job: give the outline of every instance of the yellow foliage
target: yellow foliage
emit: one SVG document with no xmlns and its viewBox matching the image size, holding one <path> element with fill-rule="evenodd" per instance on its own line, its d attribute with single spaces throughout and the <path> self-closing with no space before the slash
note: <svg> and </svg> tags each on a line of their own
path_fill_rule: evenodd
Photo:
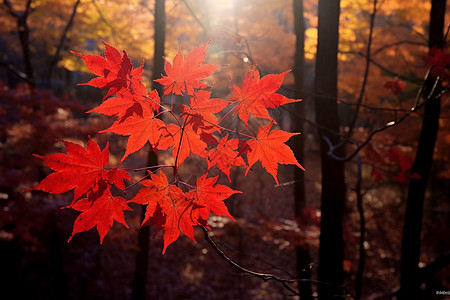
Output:
<svg viewBox="0 0 450 300">
<path fill-rule="evenodd" d="M 317 28 L 314 27 L 306 29 L 305 34 L 305 58 L 311 60 L 315 58 L 316 53 L 318 33 L 317 32 Z"/>
</svg>

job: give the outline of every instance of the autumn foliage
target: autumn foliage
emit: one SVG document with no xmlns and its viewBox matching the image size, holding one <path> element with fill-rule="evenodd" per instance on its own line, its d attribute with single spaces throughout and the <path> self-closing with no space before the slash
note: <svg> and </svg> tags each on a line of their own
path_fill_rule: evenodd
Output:
<svg viewBox="0 0 450 300">
<path fill-rule="evenodd" d="M 55 194 L 74 190 L 74 199 L 68 207 L 82 212 L 75 221 L 70 241 L 74 234 L 97 227 L 101 243 L 115 221 L 127 226 L 123 212 L 131 209 L 127 203 L 131 202 L 146 205 L 146 211 L 142 226 L 156 225 L 156 232 L 163 230 L 164 245 L 163 254 L 171 243 L 178 239 L 181 232 L 194 241 L 194 226 L 208 226 L 209 213 L 232 218 L 224 202 L 232 195 L 241 192 L 221 184 L 217 184 L 218 176 L 208 177 L 210 169 L 216 167 L 230 179 L 231 166 L 245 167 L 247 174 L 253 165 L 259 161 L 266 171 L 271 174 L 277 184 L 278 164 L 292 164 L 302 168 L 285 142 L 298 133 L 293 133 L 271 129 L 275 123 L 267 109 L 298 101 L 276 93 L 288 72 L 261 77 L 256 68 L 246 73 L 241 88 L 233 84 L 231 97 L 227 100 L 211 98 L 211 87 L 200 81 L 213 73 L 220 66 L 204 64 L 208 43 L 193 50 L 184 57 L 179 49 L 172 63 L 166 60 L 165 65 L 166 75 L 157 81 L 164 86 L 164 95 L 159 95 L 155 90 L 148 92 L 142 82 L 143 64 L 135 69 L 125 51 L 121 53 L 115 48 L 105 42 L 105 57 L 72 52 L 82 58 L 90 71 L 97 77 L 84 84 L 107 90 L 102 103 L 97 107 L 89 111 L 117 117 L 113 125 L 99 132 L 109 132 L 128 137 L 126 149 L 121 161 L 138 151 L 148 142 L 153 151 L 172 149 L 174 164 L 148 168 L 148 175 L 137 182 L 133 182 L 132 178 L 124 169 L 108 166 L 109 158 L 108 144 L 101 150 L 96 142 L 89 138 L 86 148 L 64 140 L 66 154 L 34 155 L 43 160 L 53 172 L 30 190 L 40 190 Z M 192 154 L 204 158 L 208 164 L 204 174 L 198 174 L 194 185 L 181 181 L 178 171 L 181 164 Z M 260 126 L 255 136 L 223 127 L 221 123 L 224 118 L 237 115 L 248 127 L 249 115 L 268 120 L 265 126 Z M 134 198 L 127 201 L 121 195 L 129 186 L 128 181 L 142 186 Z M 174 95 L 184 95 L 188 102 L 180 106 L 181 115 L 175 115 L 173 104 Z M 216 115 L 222 111 L 226 112 L 220 121 Z M 162 98 L 170 99 L 170 104 L 163 104 Z"/>
</svg>

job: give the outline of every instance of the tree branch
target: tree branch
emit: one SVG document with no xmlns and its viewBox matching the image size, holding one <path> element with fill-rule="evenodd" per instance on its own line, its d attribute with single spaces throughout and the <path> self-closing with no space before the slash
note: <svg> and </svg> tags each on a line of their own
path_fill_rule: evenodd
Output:
<svg viewBox="0 0 450 300">
<path fill-rule="evenodd" d="M 0 65 L 3 66 L 12 72 L 25 81 L 30 84 L 31 84 L 31 82 L 27 75 L 12 64 L 2 60 L 0 60 Z"/>
<path fill-rule="evenodd" d="M 387 129 L 394 126 L 398 125 L 419 109 L 424 106 L 426 102 L 432 99 L 434 93 L 440 79 L 438 76 L 435 81 L 433 87 L 428 95 L 426 95 L 425 99 L 421 104 L 419 101 L 423 91 L 424 85 L 428 78 L 430 74 L 430 67 L 427 72 L 420 88 L 416 96 L 415 102 L 412 108 L 400 117 L 383 125 L 372 131 L 369 135 L 364 141 L 359 143 L 359 145 L 352 153 L 345 157 L 338 157 L 333 153 L 336 148 L 337 147 L 330 144 L 332 143 L 328 143 L 330 147 L 328 154 L 335 159 L 341 161 L 346 161 L 350 160 L 359 153 L 360 150 L 364 147 L 370 142 L 374 135 Z M 441 96 L 441 93 L 435 97 Z M 327 139 L 325 135 L 323 139 Z"/>
<path fill-rule="evenodd" d="M 81 0 L 77 0 L 72 10 L 72 13 L 63 31 L 58 45 L 55 53 L 49 65 L 48 75 L 47 80 L 47 84 L 49 88 L 51 84 L 51 78 L 53 70 L 56 65 L 58 61 L 61 50 L 67 36 L 67 34 L 73 23 L 73 21 L 75 17 L 77 8 Z"/>
<path fill-rule="evenodd" d="M 405 81 L 416 84 L 420 84 L 421 82 L 416 79 L 404 76 L 393 71 L 384 66 L 383 65 L 372 58 L 369 58 L 370 62 L 385 72 L 391 75 L 399 78 Z M 339 51 L 339 53 L 346 54 L 352 54 L 364 57 L 366 57 L 367 56 L 363 53 L 358 51 Z"/>
<path fill-rule="evenodd" d="M 340 142 L 336 147 L 337 148 L 345 145 L 352 135 L 356 122 L 358 118 L 359 112 L 362 102 L 368 78 L 370 66 L 371 49 L 375 19 L 377 11 L 377 0 L 373 0 L 373 11 L 370 18 L 370 26 L 369 30 L 368 43 L 365 57 L 366 59 L 365 69 L 363 77 L 363 81 L 361 87 L 360 93 L 356 102 L 356 108 L 352 119 L 350 123 L 348 132 L 345 139 Z"/>
<path fill-rule="evenodd" d="M 207 32 L 207 28 L 205 26 L 195 13 L 187 1 L 188 0 L 182 0 L 186 7 L 193 17 L 202 28 L 204 32 Z"/>
<path fill-rule="evenodd" d="M 116 35 L 118 34 L 116 29 L 113 24 L 106 19 L 103 14 L 100 7 L 98 5 L 95 0 L 92 0 L 92 2 L 102 22 L 106 24 L 111 30 L 114 35 Z"/>
<path fill-rule="evenodd" d="M 12 16 L 12 17 L 17 18 L 18 18 L 18 16 L 13 10 L 10 2 L 8 1 L 10 0 L 5 0 L 3 1 L 3 5 L 6 9 L 6 12 Z"/>
<path fill-rule="evenodd" d="M 426 43 L 424 42 L 418 42 L 406 40 L 402 40 L 400 41 L 395 42 L 387 44 L 386 44 L 380 47 L 373 51 L 373 55 L 377 54 L 383 51 L 388 48 L 398 46 L 403 44 L 407 44 L 411 45 L 427 47 Z"/>
<path fill-rule="evenodd" d="M 292 279 L 288 279 L 282 278 L 273 274 L 256 272 L 243 267 L 234 261 L 226 255 L 212 239 L 209 234 L 207 229 L 203 226 L 200 226 L 204 234 L 205 239 L 218 255 L 227 263 L 237 270 L 242 273 L 248 274 L 259 278 L 264 281 L 268 281 L 272 280 L 280 283 L 288 290 L 295 295 L 302 295 L 301 291 L 297 291 L 288 285 L 290 284 L 294 284 L 299 281 L 307 281 L 318 284 L 336 287 L 335 285 L 323 282 L 307 279 L 298 279 L 296 278 Z M 350 292 L 343 286 L 337 287 L 343 291 L 341 296 L 349 296 Z"/>
</svg>

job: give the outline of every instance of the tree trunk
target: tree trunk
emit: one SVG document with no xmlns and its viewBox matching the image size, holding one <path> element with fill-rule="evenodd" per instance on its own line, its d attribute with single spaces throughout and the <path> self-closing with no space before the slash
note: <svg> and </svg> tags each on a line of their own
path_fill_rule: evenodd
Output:
<svg viewBox="0 0 450 300">
<path fill-rule="evenodd" d="M 319 299 L 338 299 L 341 292 L 338 286 L 343 283 L 343 246 L 342 227 L 345 197 L 344 163 L 336 160 L 327 154 L 329 147 L 323 137 L 327 137 L 333 146 L 340 142 L 339 130 L 340 126 L 337 107 L 337 61 L 339 30 L 340 1 L 319 0 L 318 40 L 316 61 L 315 84 L 315 102 L 316 120 L 319 126 L 322 182 L 321 207 L 321 226 L 319 258 L 318 280 L 327 284 L 318 284 Z M 344 150 L 342 146 L 334 152 L 337 156 L 344 157 Z"/>
<path fill-rule="evenodd" d="M 152 79 L 152 87 L 157 90 L 159 95 L 163 96 L 163 86 L 153 80 L 160 78 L 160 77 L 164 70 L 164 60 L 163 60 L 165 45 L 165 0 L 155 0 L 155 20 L 154 37 L 155 41 L 154 56 Z M 136 258 L 133 292 L 132 297 L 133 300 L 138 300 L 145 299 L 145 294 L 148 270 L 149 253 L 150 245 L 150 226 L 146 226 L 139 229 L 138 238 L 138 250 Z M 149 150 L 147 166 L 156 166 L 158 163 L 157 155 L 155 151 Z M 146 207 L 142 207 L 141 222 L 144 220 Z"/>
<path fill-rule="evenodd" d="M 432 162 L 434 148 L 439 126 L 440 104 L 440 97 L 441 87 L 440 83 L 434 85 L 437 79 L 430 74 L 426 80 L 424 89 L 425 95 L 425 105 L 422 128 L 420 134 L 416 156 L 411 172 L 420 175 L 410 179 L 408 193 L 404 227 L 403 231 L 401 259 L 401 283 L 399 299 L 411 299 L 416 298 L 420 290 L 419 269 L 418 265 L 420 256 L 420 238 L 422 227 L 422 223 L 423 209 L 426 185 Z M 446 0 L 431 0 L 432 5 L 430 15 L 429 40 L 429 48 L 435 47 L 442 48 L 444 44 L 443 32 L 446 4 Z"/>
<path fill-rule="evenodd" d="M 152 78 L 152 88 L 157 90 L 159 95 L 163 95 L 163 87 L 160 83 L 153 81 L 160 78 L 164 71 L 164 58 L 163 60 L 165 49 L 165 22 L 166 24 L 165 15 L 165 0 L 155 0 L 155 32 L 154 37 L 155 41 L 154 56 Z"/>
<path fill-rule="evenodd" d="M 305 28 L 303 14 L 303 0 L 293 0 L 294 26 L 296 36 L 295 59 L 293 70 L 293 74 L 295 79 L 295 92 L 294 99 L 299 99 L 303 98 L 304 82 L 304 34 Z M 311 283 L 305 280 L 310 279 L 310 270 L 308 266 L 310 262 L 309 246 L 305 243 L 296 247 L 298 282 L 298 288 L 302 300 L 312 299 Z M 295 169 L 294 178 L 294 198 L 295 216 L 299 225 L 302 223 L 306 225 L 302 219 L 302 212 L 306 205 L 305 186 L 304 179 L 305 175 L 303 170 Z M 304 136 L 297 136 L 292 147 L 295 155 L 300 164 L 303 164 L 304 150 Z M 302 119 L 298 117 L 292 116 L 292 132 L 303 132 L 304 128 L 304 124 Z M 297 116 L 304 116 L 305 112 L 304 103 L 294 103 L 293 108 Z"/>
<path fill-rule="evenodd" d="M 26 79 L 28 83 L 31 87 L 35 87 L 35 82 L 33 66 L 32 64 L 29 37 L 29 28 L 27 23 L 28 17 L 30 11 L 32 0 L 27 0 L 25 7 L 25 11 L 19 13 L 14 11 L 10 2 L 6 0 L 2 1 L 5 6 L 7 11 L 10 15 L 16 19 L 18 35 L 22 50 L 23 61 L 25 68 Z"/>
</svg>

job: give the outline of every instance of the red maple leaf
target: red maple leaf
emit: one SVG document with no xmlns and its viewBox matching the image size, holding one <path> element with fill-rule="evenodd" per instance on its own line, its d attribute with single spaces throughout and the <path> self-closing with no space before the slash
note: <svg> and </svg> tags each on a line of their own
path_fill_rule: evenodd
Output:
<svg viewBox="0 0 450 300">
<path fill-rule="evenodd" d="M 232 195 L 238 193 L 242 193 L 241 191 L 233 190 L 227 186 L 218 184 L 214 185 L 217 181 L 218 177 L 219 176 L 208 178 L 206 173 L 196 180 L 196 189 L 189 192 L 193 195 L 190 196 L 196 200 L 196 208 L 193 212 L 193 218 L 198 220 L 200 224 L 206 225 L 210 212 L 220 216 L 225 216 L 235 220 L 231 215 L 223 201 L 227 199 Z"/>
<path fill-rule="evenodd" d="M 156 90 L 154 90 L 147 95 L 133 94 L 128 89 L 117 92 L 115 96 L 111 97 L 104 101 L 98 106 L 91 110 L 87 111 L 87 113 L 95 112 L 103 114 L 109 116 L 119 116 L 118 120 L 122 121 L 135 113 L 142 116 L 143 106 L 147 106 L 151 107 L 153 111 L 158 111 L 160 107 L 161 101 L 158 94 Z"/>
<path fill-rule="evenodd" d="M 99 147 L 93 140 L 89 140 L 86 149 L 79 145 L 68 141 L 63 141 L 65 145 L 67 154 L 58 153 L 44 156 L 34 155 L 34 156 L 43 160 L 50 168 L 56 172 L 50 174 L 37 185 L 29 190 L 40 190 L 54 194 L 63 193 L 74 189 L 74 201 L 86 193 L 103 194 L 104 190 L 109 188 L 113 184 L 122 189 L 124 188 L 123 179 L 131 179 L 129 175 L 125 171 L 116 169 L 110 170 L 104 170 L 109 160 L 108 143 L 102 152 Z"/>
<path fill-rule="evenodd" d="M 208 150 L 206 154 L 207 162 L 208 166 L 208 170 L 217 164 L 217 168 L 225 174 L 226 174 L 231 183 L 230 172 L 231 166 L 247 166 L 241 156 L 239 156 L 236 150 L 239 146 L 240 140 L 236 139 L 228 139 L 228 134 L 226 136 L 220 139 L 216 147 Z"/>
<path fill-rule="evenodd" d="M 108 233 L 115 220 L 128 228 L 128 226 L 125 221 L 123 210 L 133 210 L 127 205 L 126 200 L 121 197 L 111 195 L 110 191 L 106 189 L 102 196 L 93 201 L 87 198 L 80 199 L 69 207 L 82 212 L 75 221 L 71 236 L 68 240 L 69 243 L 75 234 L 89 230 L 95 226 L 96 226 L 100 237 L 100 243 L 102 243 L 106 234 Z"/>
<path fill-rule="evenodd" d="M 209 42 L 204 45 L 196 48 L 187 54 L 185 58 L 183 56 L 180 49 L 174 59 L 172 64 L 165 59 L 165 71 L 167 75 L 155 81 L 165 86 L 164 87 L 164 96 L 173 93 L 180 96 L 184 92 L 190 95 L 194 95 L 194 89 L 202 89 L 208 87 L 207 85 L 200 81 L 200 79 L 204 79 L 213 73 L 219 66 L 217 65 L 203 64 L 206 56 L 206 48 L 210 42 Z"/>
<path fill-rule="evenodd" d="M 109 116 L 117 116 L 121 119 L 125 118 L 130 113 L 128 113 L 131 107 L 133 111 L 136 110 L 135 105 L 141 100 L 142 96 L 137 97 L 129 92 L 127 89 L 122 91 L 118 92 L 115 96 L 111 97 L 104 101 L 98 106 L 86 112 L 87 113 L 95 112 L 103 114 Z"/>
<path fill-rule="evenodd" d="M 165 197 L 167 191 L 166 191 L 169 186 L 168 180 L 165 173 L 161 172 L 161 175 L 155 174 L 150 174 L 150 179 L 139 182 L 146 187 L 140 189 L 136 195 L 133 199 L 129 200 L 129 202 L 138 203 L 138 204 L 147 205 L 145 217 L 141 225 L 143 226 L 153 215 L 157 207 L 158 202 Z"/>
<path fill-rule="evenodd" d="M 143 65 L 135 69 L 134 69 L 125 51 L 123 51 L 123 55 L 115 48 L 103 41 L 102 42 L 105 46 L 105 58 L 95 55 L 87 55 L 72 51 L 72 53 L 81 57 L 84 61 L 88 69 L 94 74 L 98 76 L 86 83 L 78 84 L 81 85 L 88 85 L 103 89 L 109 89 L 103 100 L 112 95 L 124 89 L 131 89 L 134 94 L 145 94 L 146 92 L 145 86 L 141 83 L 142 77 Z"/>
<path fill-rule="evenodd" d="M 190 99 L 190 106 L 182 105 L 181 108 L 182 115 L 185 119 L 189 115 L 194 117 L 193 122 L 200 121 L 198 124 L 203 124 L 199 127 L 203 127 L 203 131 L 209 127 L 214 131 L 217 128 L 211 125 L 217 125 L 218 121 L 215 115 L 229 105 L 228 101 L 221 99 L 210 99 L 211 92 L 203 90 L 198 90 Z"/>
<path fill-rule="evenodd" d="M 200 156 L 206 150 L 207 146 L 205 140 L 209 140 L 211 139 L 209 134 L 201 131 L 199 132 L 194 128 L 193 123 L 189 123 L 189 118 L 186 123 L 181 127 L 174 124 L 170 124 L 166 126 L 167 134 L 166 140 L 173 139 L 173 156 L 177 162 L 176 168 L 182 163 L 183 163 L 188 156 L 189 156 L 191 152 Z M 205 138 L 206 135 L 209 138 Z"/>
<path fill-rule="evenodd" d="M 445 51 L 444 49 L 439 49 L 434 47 L 430 49 L 429 54 L 428 56 L 424 58 L 424 61 L 428 63 L 431 67 L 431 73 L 434 77 L 438 77 L 438 76 L 444 79 L 445 81 L 450 75 L 449 69 L 450 67 L 450 54 Z"/>
<path fill-rule="evenodd" d="M 173 184 L 169 184 L 165 174 L 161 171 L 161 175 L 151 174 L 151 180 L 145 180 L 141 182 L 145 187 L 141 189 L 138 193 L 130 202 L 142 204 L 147 204 L 146 214 L 142 224 L 148 225 L 155 224 L 157 227 L 157 231 L 162 228 L 164 232 L 164 244 L 163 255 L 169 245 L 178 239 L 180 231 L 190 238 L 195 241 L 194 236 L 193 226 L 196 225 L 191 216 L 192 206 L 192 201 L 188 199 L 181 189 Z"/>
<path fill-rule="evenodd" d="M 178 239 L 180 231 L 195 242 L 193 226 L 198 224 L 192 220 L 192 202 L 186 196 L 181 189 L 176 186 L 172 185 L 169 188 L 169 192 L 161 204 L 162 211 L 165 216 L 165 222 L 163 226 L 164 233 L 163 237 L 164 241 L 163 255 L 169 245 Z"/>
<path fill-rule="evenodd" d="M 392 176 L 392 180 L 399 182 L 405 182 L 407 179 L 406 172 L 412 167 L 412 163 L 410 159 L 403 153 L 399 147 L 394 146 L 389 149 L 389 151 L 388 156 L 390 161 L 396 164 L 400 167 L 400 172 L 397 173 Z"/>
<path fill-rule="evenodd" d="M 131 154 L 143 148 L 146 143 L 149 142 L 153 149 L 164 150 L 170 147 L 167 143 L 163 144 L 160 143 L 160 139 L 162 134 L 162 130 L 165 126 L 165 123 L 161 120 L 155 117 L 153 109 L 149 102 L 139 106 L 141 109 L 140 114 L 136 111 L 125 119 L 118 119 L 107 129 L 99 132 L 113 132 L 117 134 L 130 136 L 128 140 L 125 153 L 121 160 L 122 161 Z"/>
<path fill-rule="evenodd" d="M 233 85 L 232 90 L 233 94 L 229 101 L 237 103 L 237 105 L 233 115 L 239 114 L 239 118 L 245 123 L 248 129 L 248 121 L 250 114 L 256 117 L 266 119 L 273 121 L 268 112 L 267 108 L 274 108 L 289 103 L 301 101 L 300 100 L 290 99 L 282 95 L 275 93 L 280 87 L 285 76 L 290 71 L 286 71 L 280 74 L 270 74 L 260 78 L 259 72 L 256 70 L 251 70 L 246 73 L 240 89 L 237 85 Z"/>
<path fill-rule="evenodd" d="M 259 128 L 256 138 L 246 141 L 241 149 L 240 154 L 247 153 L 248 165 L 246 176 L 252 165 L 259 160 L 268 173 L 272 174 L 278 186 L 279 184 L 277 177 L 278 164 L 293 164 L 304 170 L 304 168 L 299 164 L 290 148 L 285 143 L 291 137 L 300 133 L 291 133 L 280 130 L 269 131 L 274 123 L 272 121 L 269 125 Z"/>
</svg>

